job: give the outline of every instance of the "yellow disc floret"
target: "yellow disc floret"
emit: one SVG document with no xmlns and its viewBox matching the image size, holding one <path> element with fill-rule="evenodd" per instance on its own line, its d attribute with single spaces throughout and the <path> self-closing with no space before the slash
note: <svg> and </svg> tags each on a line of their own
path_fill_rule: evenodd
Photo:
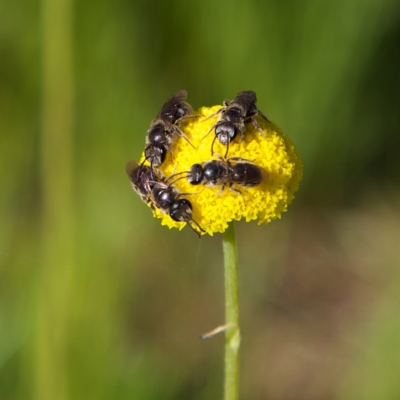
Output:
<svg viewBox="0 0 400 400">
<path fill-rule="evenodd" d="M 231 221 L 244 219 L 248 221 L 255 220 L 260 224 L 265 224 L 281 216 L 293 199 L 302 177 L 302 165 L 300 157 L 293 144 L 285 135 L 278 126 L 256 115 L 256 119 L 264 134 L 254 127 L 252 122 L 247 123 L 242 135 L 238 134 L 230 144 L 227 159 L 234 157 L 239 157 L 255 164 L 263 170 L 264 179 L 262 183 L 253 187 L 245 187 L 235 184 L 230 189 L 227 185 L 223 190 L 217 186 L 193 185 L 188 182 L 184 174 L 196 163 L 201 164 L 211 160 L 221 160 L 221 156 L 225 155 L 226 146 L 215 140 L 212 156 L 211 151 L 212 143 L 215 137 L 215 129 L 210 130 L 218 120 L 219 113 L 207 119 L 222 107 L 220 106 L 200 108 L 195 117 L 183 119 L 180 128 L 193 147 L 183 137 L 177 136 L 172 145 L 172 152 L 168 152 L 166 160 L 158 169 L 167 178 L 175 174 L 183 173 L 177 177 L 182 177 L 173 184 L 180 193 L 189 200 L 193 208 L 193 219 L 204 229 L 205 233 L 212 235 L 216 232 L 224 232 Z M 154 216 L 162 219 L 162 225 L 182 229 L 187 223 L 173 221 L 169 215 L 161 212 L 157 209 L 153 209 Z M 192 223 L 193 228 L 198 230 L 196 226 Z"/>
</svg>

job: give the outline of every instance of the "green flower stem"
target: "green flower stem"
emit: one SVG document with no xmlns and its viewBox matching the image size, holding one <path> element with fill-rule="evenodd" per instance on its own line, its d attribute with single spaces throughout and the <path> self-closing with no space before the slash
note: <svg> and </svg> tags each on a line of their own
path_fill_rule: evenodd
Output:
<svg viewBox="0 0 400 400">
<path fill-rule="evenodd" d="M 223 249 L 224 259 L 225 281 L 225 325 L 234 326 L 226 330 L 225 355 L 224 400 L 237 400 L 239 391 L 239 356 L 240 340 L 239 317 L 239 299 L 238 276 L 238 261 L 234 223 L 232 222 L 223 234 Z"/>
</svg>

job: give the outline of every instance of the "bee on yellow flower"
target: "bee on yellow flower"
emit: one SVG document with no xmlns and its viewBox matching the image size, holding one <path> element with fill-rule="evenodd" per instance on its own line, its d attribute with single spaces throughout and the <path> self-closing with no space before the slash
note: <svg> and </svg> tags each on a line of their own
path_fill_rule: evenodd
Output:
<svg viewBox="0 0 400 400">
<path fill-rule="evenodd" d="M 192 114 L 198 118 L 183 118 L 178 125 L 183 135 L 177 135 L 171 144 L 164 161 L 158 167 L 156 173 L 182 197 L 189 201 L 192 209 L 190 217 L 181 222 L 171 218 L 170 214 L 148 202 L 157 218 L 161 218 L 162 225 L 182 229 L 188 222 L 198 234 L 224 232 L 231 221 L 244 219 L 248 222 L 255 219 L 259 224 L 265 224 L 281 216 L 293 199 L 302 178 L 302 165 L 300 157 L 293 144 L 280 129 L 277 125 L 267 119 L 255 106 L 255 92 L 248 91 L 239 93 L 238 97 L 231 102 L 225 101 L 223 106 L 203 107 Z M 237 100 L 244 92 L 250 98 L 254 93 L 254 100 L 241 105 L 247 110 L 235 111 Z M 143 154 L 142 161 L 146 166 L 150 164 Z"/>
</svg>

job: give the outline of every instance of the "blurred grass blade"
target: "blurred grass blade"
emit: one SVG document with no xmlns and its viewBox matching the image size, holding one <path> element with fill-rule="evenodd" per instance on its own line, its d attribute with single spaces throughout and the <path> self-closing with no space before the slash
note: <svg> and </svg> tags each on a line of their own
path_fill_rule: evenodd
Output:
<svg viewBox="0 0 400 400">
<path fill-rule="evenodd" d="M 73 181 L 73 127 L 74 123 L 73 106 L 74 91 L 72 67 L 72 4 L 70 0 L 43 0 L 41 4 L 42 8 L 42 82 L 43 86 L 42 99 L 41 166 L 42 198 L 42 242 L 43 248 L 42 269 L 38 288 L 37 317 L 36 366 L 36 398 L 42 400 L 67 399 L 67 347 L 69 311 L 68 307 L 71 296 L 71 282 L 73 269 L 74 247 L 73 241 L 74 215 L 72 191 Z"/>
</svg>

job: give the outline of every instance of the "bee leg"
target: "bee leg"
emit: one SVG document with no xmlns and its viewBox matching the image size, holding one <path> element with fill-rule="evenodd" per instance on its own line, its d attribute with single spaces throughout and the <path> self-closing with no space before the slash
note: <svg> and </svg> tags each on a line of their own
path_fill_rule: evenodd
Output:
<svg viewBox="0 0 400 400">
<path fill-rule="evenodd" d="M 195 114 L 190 114 L 186 115 L 178 119 L 175 123 L 179 123 L 179 122 L 188 118 L 199 118 L 199 115 Z"/>
<path fill-rule="evenodd" d="M 244 158 L 238 157 L 231 157 L 226 160 L 228 161 L 236 161 L 251 162 L 250 160 Z"/>
<path fill-rule="evenodd" d="M 206 118 L 201 121 L 202 122 L 206 121 L 211 118 L 225 110 L 225 107 L 221 107 L 221 108 L 212 114 L 210 115 Z"/>
<path fill-rule="evenodd" d="M 267 116 L 263 114 L 259 109 L 258 111 L 258 115 L 259 115 L 268 122 L 272 122 L 267 118 Z"/>
<path fill-rule="evenodd" d="M 178 126 L 174 126 L 174 128 L 173 128 L 176 133 L 181 137 L 191 146 L 195 149 L 194 145 L 190 142 L 188 138 L 184 134 Z"/>
<path fill-rule="evenodd" d="M 173 154 L 172 149 L 169 144 L 165 144 L 165 147 L 168 152 L 169 150 L 169 152 L 171 155 L 171 162 L 174 163 L 173 158 Z"/>
<path fill-rule="evenodd" d="M 255 128 L 266 138 L 265 134 L 262 129 L 261 129 L 259 124 L 257 120 L 253 117 L 251 117 L 251 120 Z"/>
<path fill-rule="evenodd" d="M 202 141 L 210 134 L 212 130 L 216 127 L 217 123 L 213 125 L 207 133 L 201 140 Z"/>
<path fill-rule="evenodd" d="M 243 129 L 241 126 L 239 129 L 240 135 L 240 139 L 239 143 L 241 143 L 243 139 L 244 136 Z"/>
<path fill-rule="evenodd" d="M 214 195 L 218 195 L 218 196 L 222 194 L 224 191 L 226 186 L 225 182 L 221 187 L 220 191 Z"/>
<path fill-rule="evenodd" d="M 231 183 L 229 187 L 229 189 L 241 195 L 242 198 L 244 203 L 245 203 L 245 199 L 241 191 L 233 187 L 233 183 Z"/>
</svg>

